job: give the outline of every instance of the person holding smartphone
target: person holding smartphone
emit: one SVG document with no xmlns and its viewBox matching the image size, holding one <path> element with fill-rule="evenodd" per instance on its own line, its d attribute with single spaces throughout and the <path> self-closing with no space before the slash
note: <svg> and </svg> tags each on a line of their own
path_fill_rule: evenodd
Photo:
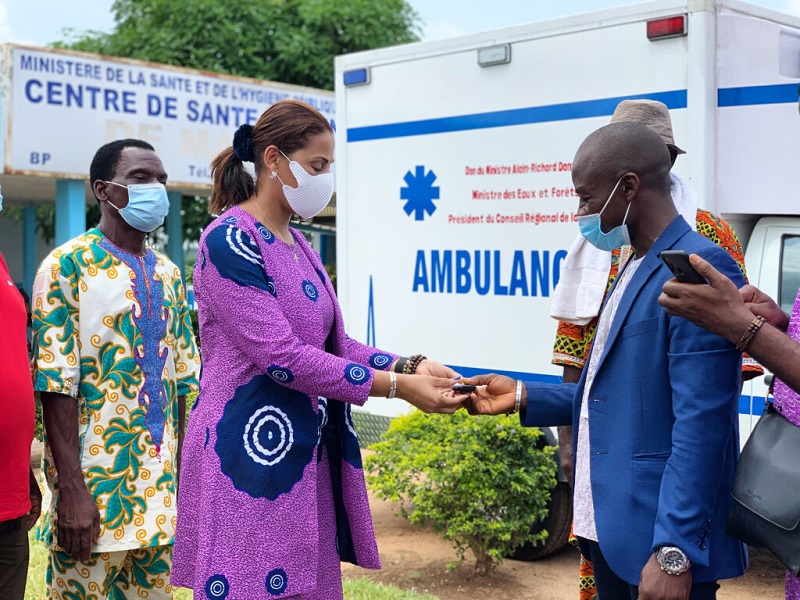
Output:
<svg viewBox="0 0 800 600">
<path fill-rule="evenodd" d="M 470 397 L 467 408 L 474 414 L 500 414 L 519 410 L 523 426 L 573 426 L 573 449 L 575 458 L 574 527 L 583 554 L 592 560 L 599 598 L 681 599 L 702 600 L 716 597 L 717 580 L 740 576 L 747 567 L 746 548 L 724 532 L 738 450 L 738 405 L 741 356 L 733 344 L 682 319 L 670 317 L 657 303 L 663 284 L 674 276 L 658 256 L 663 250 L 680 250 L 701 255 L 739 286 L 745 285 L 741 271 L 728 253 L 692 229 L 678 213 L 670 196 L 670 154 L 658 134 L 638 123 L 613 123 L 594 132 L 580 146 L 573 162 L 572 180 L 579 198 L 578 217 L 581 234 L 594 246 L 608 251 L 629 244 L 633 251 L 604 302 L 587 364 L 578 383 L 550 384 L 518 381 L 493 373 L 464 379 L 463 384 L 480 386 Z"/>
<path fill-rule="evenodd" d="M 775 301 L 756 287 L 748 285 L 740 289 L 727 277 L 700 256 L 693 255 L 688 258 L 694 268 L 710 285 L 696 286 L 674 280 L 665 282 L 659 302 L 669 314 L 684 318 L 740 346 L 746 346 L 750 354 L 775 374 L 773 392 L 775 409 L 794 425 L 800 427 L 800 371 L 797 367 L 800 362 L 800 290 L 795 301 L 791 316 L 785 314 Z M 786 572 L 786 600 L 800 600 L 800 579 Z M 786 460 L 797 460 L 797 456 L 785 456 Z"/>
</svg>

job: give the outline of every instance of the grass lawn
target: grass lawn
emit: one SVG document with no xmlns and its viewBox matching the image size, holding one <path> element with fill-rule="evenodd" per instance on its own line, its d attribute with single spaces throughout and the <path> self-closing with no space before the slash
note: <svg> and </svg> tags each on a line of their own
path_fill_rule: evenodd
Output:
<svg viewBox="0 0 800 600">
<path fill-rule="evenodd" d="M 344 579 L 344 596 L 346 600 L 437 600 L 435 596 L 419 594 L 402 590 L 396 588 L 373 583 L 365 579 Z M 44 545 L 34 540 L 31 534 L 30 539 L 31 552 L 25 600 L 46 600 L 45 591 L 45 574 L 47 562 L 47 551 Z M 182 588 L 177 588 L 174 596 L 175 600 L 192 600 L 193 596 L 192 591 Z"/>
</svg>

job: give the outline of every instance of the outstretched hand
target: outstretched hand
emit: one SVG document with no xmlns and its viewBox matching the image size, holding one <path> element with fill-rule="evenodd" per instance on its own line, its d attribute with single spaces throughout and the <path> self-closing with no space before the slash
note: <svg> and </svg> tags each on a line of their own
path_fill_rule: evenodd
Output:
<svg viewBox="0 0 800 600">
<path fill-rule="evenodd" d="M 451 414 L 463 407 L 464 403 L 470 397 L 464 394 L 457 395 L 452 391 L 453 379 L 414 374 L 416 375 L 397 375 L 398 382 L 397 395 L 422 411 L 428 413 L 442 413 Z"/>
<path fill-rule="evenodd" d="M 669 314 L 685 318 L 699 326 L 736 343 L 752 321 L 753 315 L 746 305 L 745 301 L 733 282 L 696 254 L 689 257 L 693 267 L 708 280 L 709 285 L 682 283 L 673 278 L 665 283 L 658 301 Z"/>
<path fill-rule="evenodd" d="M 506 414 L 514 410 L 517 384 L 515 379 L 492 373 L 488 373 L 461 380 L 461 383 L 478 386 L 475 392 L 469 395 L 469 399 L 463 404 L 471 415 L 489 415 Z"/>
<path fill-rule="evenodd" d="M 421 375 L 429 375 L 435 377 L 454 379 L 461 375 L 448 366 L 438 362 L 425 359 L 424 358 L 417 367 L 416 374 Z"/>
</svg>

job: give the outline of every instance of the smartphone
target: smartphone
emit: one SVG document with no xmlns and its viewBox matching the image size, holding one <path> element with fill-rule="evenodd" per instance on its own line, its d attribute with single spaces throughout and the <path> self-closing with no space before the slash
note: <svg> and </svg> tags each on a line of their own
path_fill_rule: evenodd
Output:
<svg viewBox="0 0 800 600">
<path fill-rule="evenodd" d="M 452 387 L 453 391 L 460 394 L 467 394 L 475 392 L 476 386 L 459 383 L 455 383 Z"/>
<path fill-rule="evenodd" d="M 660 253 L 659 256 L 673 274 L 677 280 L 684 283 L 699 284 L 707 284 L 706 279 L 694 269 L 690 262 L 688 253 L 682 250 L 665 250 Z"/>
</svg>

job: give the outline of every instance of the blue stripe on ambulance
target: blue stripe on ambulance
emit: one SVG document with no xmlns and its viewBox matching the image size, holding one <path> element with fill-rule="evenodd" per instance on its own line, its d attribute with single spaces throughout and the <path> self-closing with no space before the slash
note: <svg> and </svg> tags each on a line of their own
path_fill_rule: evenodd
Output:
<svg viewBox="0 0 800 600">
<path fill-rule="evenodd" d="M 597 117 L 610 116 L 619 102 L 623 100 L 644 98 L 658 100 L 666 104 L 670 110 L 687 108 L 687 89 L 566 103 L 412 121 L 348 128 L 347 133 L 347 142 L 356 142 L 492 128 Z M 762 105 L 798 102 L 798 84 L 786 84 L 722 88 L 718 90 L 718 107 Z"/>
</svg>

